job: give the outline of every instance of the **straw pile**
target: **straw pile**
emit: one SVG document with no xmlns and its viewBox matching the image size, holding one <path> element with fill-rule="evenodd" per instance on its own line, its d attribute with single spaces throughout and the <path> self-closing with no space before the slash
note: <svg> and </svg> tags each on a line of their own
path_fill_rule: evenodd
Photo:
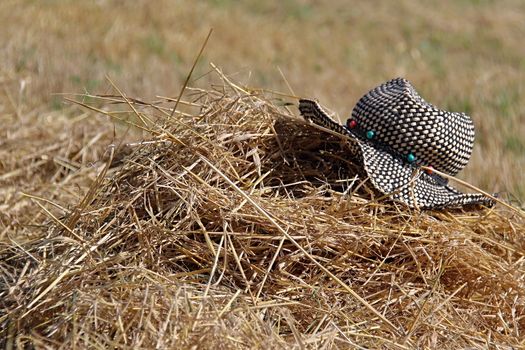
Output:
<svg viewBox="0 0 525 350">
<path fill-rule="evenodd" d="M 7 347 L 156 348 L 432 348 L 507 349 L 524 347 L 525 329 L 525 224 L 523 217 L 498 207 L 492 210 L 419 212 L 378 198 L 359 173 L 358 168 L 346 155 L 345 143 L 309 125 L 276 99 L 226 83 L 208 91 L 192 89 L 178 107 L 186 111 L 169 115 L 174 100 L 150 104 L 121 97 L 99 97 L 102 102 L 120 102 L 117 107 L 93 109 L 149 131 L 148 141 L 110 148 L 103 164 L 86 173 L 87 186 L 78 185 L 84 196 L 59 216 L 53 203 L 64 199 L 38 200 L 42 208 L 50 208 L 40 224 L 24 228 L 24 239 L 3 239 L 0 254 L 0 344 Z M 14 217 L 6 226 L 13 230 Z"/>
</svg>

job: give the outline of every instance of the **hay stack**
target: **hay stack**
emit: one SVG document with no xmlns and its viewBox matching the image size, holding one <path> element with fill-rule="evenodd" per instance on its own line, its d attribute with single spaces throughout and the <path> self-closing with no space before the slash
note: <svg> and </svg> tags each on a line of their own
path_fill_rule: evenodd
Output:
<svg viewBox="0 0 525 350">
<path fill-rule="evenodd" d="M 276 101 L 229 84 L 208 91 L 190 90 L 186 112 L 170 116 L 168 104 L 146 104 L 136 100 L 104 97 L 102 101 L 121 101 L 136 124 L 151 134 L 149 141 L 116 148 L 110 164 L 93 183 L 82 201 L 58 221 L 48 217 L 48 224 L 32 230 L 37 238 L 24 244 L 4 243 L 0 256 L 1 339 L 3 346 L 155 348 L 288 348 L 293 344 L 298 348 L 472 348 L 517 348 L 525 346 L 525 238 L 524 218 L 499 208 L 493 210 L 420 212 L 379 199 L 359 175 L 357 166 L 346 155 L 345 142 L 308 125 Z M 114 112 L 99 111 L 121 120 L 124 114 L 113 107 Z"/>
</svg>

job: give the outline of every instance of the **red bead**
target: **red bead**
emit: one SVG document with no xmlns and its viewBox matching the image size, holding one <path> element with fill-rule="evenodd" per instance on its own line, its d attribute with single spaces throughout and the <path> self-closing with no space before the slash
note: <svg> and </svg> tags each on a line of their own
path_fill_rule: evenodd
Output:
<svg viewBox="0 0 525 350">
<path fill-rule="evenodd" d="M 356 127 L 357 126 L 357 122 L 354 120 L 349 119 L 347 122 L 347 126 L 352 129 Z"/>
<path fill-rule="evenodd" d="M 431 174 L 433 173 L 433 168 L 432 166 L 428 166 L 429 169 L 425 169 L 426 173 L 430 175 Z"/>
</svg>

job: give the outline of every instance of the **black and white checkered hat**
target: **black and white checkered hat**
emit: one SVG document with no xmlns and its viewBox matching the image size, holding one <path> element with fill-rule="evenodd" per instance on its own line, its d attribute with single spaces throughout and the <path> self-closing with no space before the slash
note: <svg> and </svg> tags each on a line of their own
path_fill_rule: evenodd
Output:
<svg viewBox="0 0 525 350">
<path fill-rule="evenodd" d="M 441 110 L 423 100 L 408 81 L 398 77 L 381 85 L 366 93 L 356 104 L 345 126 L 341 125 L 332 119 L 316 101 L 300 99 L 299 109 L 304 118 L 348 137 L 353 154 L 361 159 L 364 169 L 374 186 L 381 192 L 412 207 L 427 208 L 435 208 L 473 204 L 492 206 L 494 201 L 480 194 L 465 194 L 448 185 L 448 180 L 430 171 L 422 171 L 419 167 L 423 165 L 453 176 L 467 165 L 471 155 L 474 141 L 474 126 L 470 117 L 463 113 L 455 113 Z"/>
</svg>

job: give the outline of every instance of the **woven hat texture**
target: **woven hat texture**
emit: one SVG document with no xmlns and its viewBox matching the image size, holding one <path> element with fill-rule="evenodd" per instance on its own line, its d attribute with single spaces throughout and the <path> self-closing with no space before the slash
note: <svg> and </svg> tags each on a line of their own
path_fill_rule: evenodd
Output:
<svg viewBox="0 0 525 350">
<path fill-rule="evenodd" d="M 431 208 L 477 204 L 492 206 L 495 202 L 481 194 L 465 194 L 449 185 L 446 179 L 434 173 L 428 173 L 419 169 L 421 165 L 428 166 L 450 175 L 455 175 L 467 165 L 472 152 L 475 134 L 473 122 L 468 115 L 441 110 L 424 100 L 406 79 L 396 78 L 373 89 L 363 96 L 354 107 L 351 117 L 344 126 L 335 121 L 315 100 L 300 99 L 299 109 L 304 118 L 326 128 L 347 136 L 350 143 L 350 152 L 362 162 L 365 171 L 375 188 L 381 192 L 412 207 Z"/>
</svg>

